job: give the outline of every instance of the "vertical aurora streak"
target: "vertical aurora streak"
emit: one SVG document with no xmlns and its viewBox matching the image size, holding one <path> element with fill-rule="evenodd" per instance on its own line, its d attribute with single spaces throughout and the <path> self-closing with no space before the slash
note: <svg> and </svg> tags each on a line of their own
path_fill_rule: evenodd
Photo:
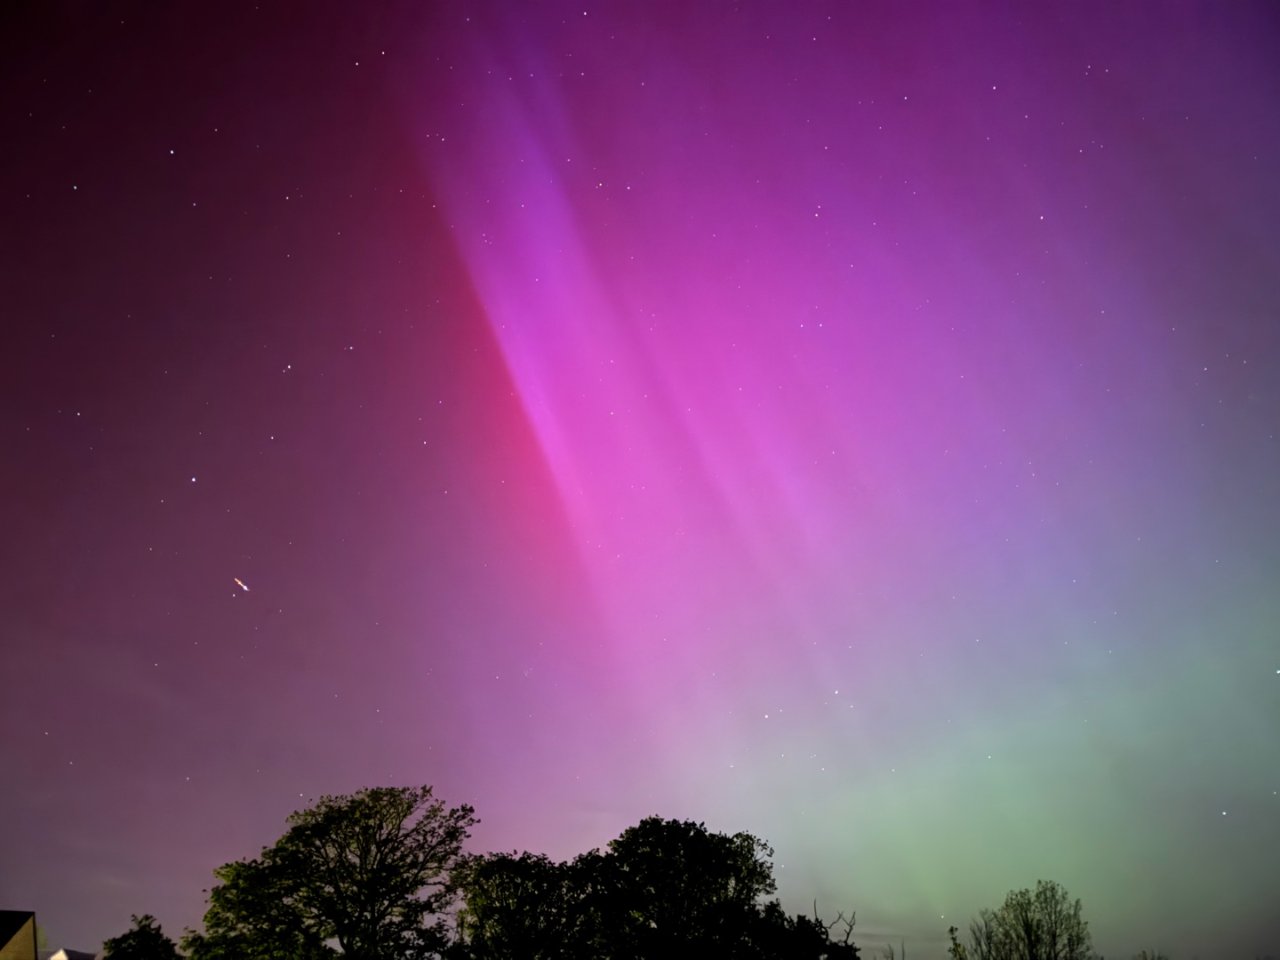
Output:
<svg viewBox="0 0 1280 960">
<path fill-rule="evenodd" d="M 1154 24 L 1149 11 L 1047 10 L 1032 18 L 850 7 L 746 4 L 742 7 L 475 12 L 448 67 L 460 110 L 422 152 L 532 428 L 551 467 L 607 630 L 634 707 L 646 720 L 653 777 L 688 808 L 732 811 L 799 854 L 798 887 L 901 909 L 885 926 L 949 912 L 958 919 L 1009 887 L 1049 873 L 1088 895 L 1101 934 L 1124 913 L 1159 927 L 1170 900 L 1144 902 L 1125 872 L 1171 856 L 1163 797 L 1207 830 L 1220 805 L 1164 779 L 1186 744 L 1216 738 L 1215 769 L 1246 763 L 1250 811 L 1274 840 L 1274 750 L 1264 734 L 1275 700 L 1208 717 L 1189 704 L 1206 685 L 1256 682 L 1269 665 L 1256 657 L 1276 611 L 1238 611 L 1276 557 L 1212 491 L 1229 482 L 1260 498 L 1275 471 L 1273 390 L 1250 354 L 1275 348 L 1274 326 L 1247 304 L 1274 303 L 1275 283 L 1241 291 L 1224 274 L 1223 247 L 1258 243 L 1275 254 L 1274 230 L 1249 236 L 1261 171 L 1249 151 L 1275 148 L 1275 129 L 1239 84 L 1256 63 L 1245 56 L 1207 92 L 1209 61 L 1221 68 L 1243 27 L 1187 7 Z M 1211 655 L 1205 630 L 1244 631 Z"/>
</svg>

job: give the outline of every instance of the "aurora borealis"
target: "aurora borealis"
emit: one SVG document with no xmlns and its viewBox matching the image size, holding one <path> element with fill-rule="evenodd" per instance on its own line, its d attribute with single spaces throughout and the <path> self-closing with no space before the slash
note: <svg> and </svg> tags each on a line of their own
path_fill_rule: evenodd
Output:
<svg viewBox="0 0 1280 960">
<path fill-rule="evenodd" d="M 1082 898 L 1098 950 L 1112 958 L 1156 946 L 1180 960 L 1275 953 L 1280 821 L 1280 106 L 1279 23 L 1268 4 L 927 4 L 788 2 L 250 4 L 15 4 L 1 14 L 2 189 L 4 698 L 0 699 L 0 908 L 35 909 L 57 946 L 91 949 L 149 911 L 173 934 L 198 922 L 215 865 L 257 852 L 307 798 L 373 785 L 427 783 L 483 819 L 471 846 L 574 856 L 652 813 L 755 833 L 773 844 L 781 897 L 789 908 L 856 909 L 863 956 L 889 938 L 920 960 L 943 957 L 946 928 L 1044 876 Z"/>
</svg>

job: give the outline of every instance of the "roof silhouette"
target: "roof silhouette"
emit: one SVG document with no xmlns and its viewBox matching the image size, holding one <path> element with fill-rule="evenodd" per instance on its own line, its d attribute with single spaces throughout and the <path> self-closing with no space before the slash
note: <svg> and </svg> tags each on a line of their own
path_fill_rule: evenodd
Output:
<svg viewBox="0 0 1280 960">
<path fill-rule="evenodd" d="M 34 956 L 35 950 L 34 921 L 34 911 L 24 911 L 2 910 L 0 914 L 0 954 L 13 957 Z M 30 949 L 13 942 L 24 930 L 29 922 L 32 926 Z"/>
</svg>

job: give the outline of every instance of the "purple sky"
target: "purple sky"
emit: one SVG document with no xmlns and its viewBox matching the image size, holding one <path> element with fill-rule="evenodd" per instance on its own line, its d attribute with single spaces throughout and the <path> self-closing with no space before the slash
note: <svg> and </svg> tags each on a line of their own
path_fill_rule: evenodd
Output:
<svg viewBox="0 0 1280 960">
<path fill-rule="evenodd" d="M 35 909 L 56 945 L 90 949 L 150 911 L 174 934 L 198 922 L 215 865 L 257 852 L 309 798 L 372 785 L 430 783 L 483 818 L 471 847 L 576 855 L 653 813 L 759 834 L 774 845 L 781 896 L 791 909 L 857 910 L 863 948 L 904 937 L 913 960 L 941 958 L 946 928 L 1044 876 L 1082 898 L 1100 952 L 1249 957 L 1280 949 L 1275 880 L 1280 851 L 1280 57 L 1280 21 L 1269 4 L 516 3 L 27 3 L 0 11 L 0 398 L 4 697 L 0 699 L 0 908 Z"/>
</svg>

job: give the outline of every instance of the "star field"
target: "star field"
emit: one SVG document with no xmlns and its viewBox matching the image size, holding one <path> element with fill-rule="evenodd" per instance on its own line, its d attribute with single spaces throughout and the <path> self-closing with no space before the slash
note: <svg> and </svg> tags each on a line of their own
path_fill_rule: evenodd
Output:
<svg viewBox="0 0 1280 960">
<path fill-rule="evenodd" d="M 472 847 L 576 855 L 652 813 L 755 833 L 772 843 L 783 902 L 856 911 L 863 950 L 904 938 L 912 957 L 944 957 L 946 929 L 1043 876 L 1081 898 L 1099 952 L 1250 957 L 1278 949 L 1273 868 L 1280 850 L 1280 445 L 1280 223 L 1277 22 L 1266 4 L 1082 4 L 550 3 L 150 6 L 21 5 L 3 13 L 0 181 L 4 653 L 0 907 L 36 910 L 54 946 L 91 949 L 150 912 L 173 934 L 198 923 L 214 866 L 256 852 L 308 798 L 382 784 L 426 784 L 481 816 Z"/>
</svg>

